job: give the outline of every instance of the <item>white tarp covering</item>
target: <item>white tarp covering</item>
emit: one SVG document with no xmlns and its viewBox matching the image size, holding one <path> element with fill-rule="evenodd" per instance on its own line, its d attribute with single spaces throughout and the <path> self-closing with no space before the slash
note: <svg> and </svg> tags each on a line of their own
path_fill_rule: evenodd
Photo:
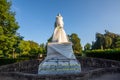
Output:
<svg viewBox="0 0 120 80">
<path fill-rule="evenodd" d="M 66 34 L 63 28 L 64 27 L 57 26 L 54 31 L 53 37 L 52 40 L 54 42 L 68 42 L 68 39 Z"/>
<path fill-rule="evenodd" d="M 72 44 L 71 42 L 68 42 L 64 43 L 48 43 L 47 50 L 48 48 L 47 52 L 48 50 L 47 54 L 47 58 L 53 58 L 57 57 L 59 59 L 75 59 L 75 56 L 73 55 Z M 54 56 L 53 57 L 53 55 L 54 55 Z M 58 55 L 59 55 L 59 56 L 58 57 Z"/>
<path fill-rule="evenodd" d="M 53 32 L 52 42 L 68 42 L 68 39 L 66 34 L 63 28 L 64 25 L 63 18 L 59 13 L 57 17 L 56 15 L 56 20 L 55 25 L 56 23 L 55 27 L 54 34 Z"/>
</svg>

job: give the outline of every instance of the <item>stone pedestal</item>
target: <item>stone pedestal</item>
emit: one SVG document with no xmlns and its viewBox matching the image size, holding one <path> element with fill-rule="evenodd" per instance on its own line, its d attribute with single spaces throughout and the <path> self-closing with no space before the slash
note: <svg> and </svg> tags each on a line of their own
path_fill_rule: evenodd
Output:
<svg viewBox="0 0 120 80">
<path fill-rule="evenodd" d="M 81 68 L 79 63 L 76 59 L 73 53 L 72 47 L 72 43 L 68 42 L 64 43 L 48 43 L 48 49 L 47 47 L 48 51 L 47 56 L 45 59 L 39 66 L 38 74 L 44 75 L 45 74 L 51 75 L 58 74 L 72 74 L 79 73 L 81 72 Z"/>
</svg>

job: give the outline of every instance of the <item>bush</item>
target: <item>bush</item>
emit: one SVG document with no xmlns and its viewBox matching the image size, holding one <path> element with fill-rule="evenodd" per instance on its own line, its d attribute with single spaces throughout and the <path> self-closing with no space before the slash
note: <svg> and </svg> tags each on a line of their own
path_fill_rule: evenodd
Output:
<svg viewBox="0 0 120 80">
<path fill-rule="evenodd" d="M 30 59 L 28 58 L 14 58 L 16 59 L 10 58 L 4 58 L 0 59 L 0 67 L 2 65 L 11 64 L 17 62 L 28 60 Z"/>
<path fill-rule="evenodd" d="M 102 58 L 106 59 L 119 60 L 120 62 L 120 49 L 108 49 L 104 50 L 89 50 L 85 51 L 85 55 L 88 57 Z"/>
<path fill-rule="evenodd" d="M 77 57 L 82 56 L 82 54 L 78 53 L 80 54 L 76 53 L 75 53 L 73 54 Z"/>
</svg>

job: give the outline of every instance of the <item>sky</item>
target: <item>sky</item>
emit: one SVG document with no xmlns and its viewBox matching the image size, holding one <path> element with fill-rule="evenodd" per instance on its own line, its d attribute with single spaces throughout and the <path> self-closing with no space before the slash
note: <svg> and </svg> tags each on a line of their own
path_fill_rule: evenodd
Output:
<svg viewBox="0 0 120 80">
<path fill-rule="evenodd" d="M 42 43 L 46 43 L 49 37 L 53 34 L 54 28 L 55 19 L 58 13 L 62 13 L 61 14 L 63 17 L 64 24 L 64 28 L 67 34 L 71 34 L 74 33 L 78 34 L 78 35 L 81 40 L 82 47 L 87 43 L 92 43 L 92 41 L 95 41 L 95 34 L 98 32 L 104 34 L 104 31 L 107 30 L 114 33 L 120 34 L 120 0 L 12 0 L 12 11 L 14 11 L 16 12 L 16 16 L 15 17 L 20 27 L 18 31 L 24 38 L 24 40 L 32 40 L 40 44 Z"/>
</svg>

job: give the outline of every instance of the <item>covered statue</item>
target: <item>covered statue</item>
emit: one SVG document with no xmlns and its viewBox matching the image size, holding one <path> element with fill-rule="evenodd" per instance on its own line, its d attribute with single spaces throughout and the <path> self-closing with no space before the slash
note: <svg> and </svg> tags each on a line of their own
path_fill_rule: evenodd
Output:
<svg viewBox="0 0 120 80">
<path fill-rule="evenodd" d="M 80 64 L 77 60 L 73 52 L 72 45 L 72 44 L 69 40 L 64 30 L 64 25 L 63 18 L 59 13 L 56 17 L 55 26 L 54 32 L 52 37 L 52 41 L 51 42 L 47 44 L 47 55 L 45 59 L 42 63 L 40 63 L 38 70 L 38 74 L 44 75 L 45 74 L 51 75 L 58 74 L 68 74 L 79 73 L 81 72 L 81 68 Z"/>
</svg>

